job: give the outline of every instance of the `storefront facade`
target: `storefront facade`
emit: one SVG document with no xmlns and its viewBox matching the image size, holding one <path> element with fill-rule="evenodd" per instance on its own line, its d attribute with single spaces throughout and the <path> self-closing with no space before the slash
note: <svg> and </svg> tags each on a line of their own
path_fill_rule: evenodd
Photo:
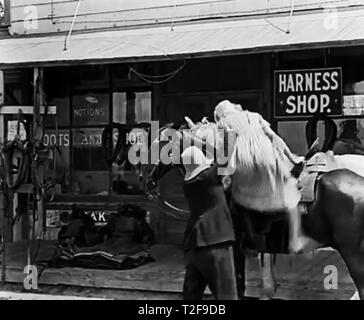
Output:
<svg viewBox="0 0 364 320">
<path fill-rule="evenodd" d="M 327 96 L 336 101 L 335 115 L 328 115 L 337 123 L 338 136 L 347 134 L 360 145 L 364 143 L 364 80 L 363 45 L 337 41 L 332 45 L 309 43 L 299 46 L 282 46 L 257 52 L 253 49 L 242 52 L 210 52 L 205 56 L 188 53 L 167 59 L 145 58 L 140 61 L 127 62 L 122 59 L 100 59 L 97 63 L 90 60 L 15 64 L 3 63 L 4 87 L 4 106 L 33 105 L 32 86 L 33 66 L 41 66 L 44 76 L 44 89 L 48 106 L 57 106 L 57 115 L 47 117 L 44 145 L 57 145 L 62 152 L 59 156 L 57 170 L 59 181 L 55 198 L 46 203 L 47 221 L 55 220 L 61 211 L 68 210 L 75 203 L 83 205 L 98 223 L 121 202 L 137 203 L 151 212 L 151 223 L 159 243 L 181 244 L 185 222 L 173 219 L 145 195 L 144 185 L 140 182 L 138 169 L 127 163 L 115 164 L 111 169 L 106 164 L 102 142 L 102 132 L 107 124 L 120 123 L 133 126 L 142 123 L 148 124 L 152 120 L 158 120 L 161 125 L 171 122 L 183 122 L 186 115 L 196 122 L 206 115 L 213 122 L 213 111 L 218 102 L 225 99 L 241 104 L 243 108 L 260 113 L 285 140 L 293 152 L 303 155 L 307 150 L 306 125 L 308 120 L 317 115 L 325 115 L 313 103 L 322 96 L 325 89 L 324 73 L 328 74 L 326 80 L 334 79 Z M 307 96 L 301 104 L 304 111 L 280 113 L 276 111 L 279 92 L 276 76 L 277 72 L 304 74 L 311 71 L 321 75 L 318 86 L 304 90 L 302 84 L 292 83 L 292 99 Z M 172 203 L 179 207 L 187 209 L 181 189 L 182 178 L 177 171 L 172 171 L 160 183 L 160 192 Z M 16 115 L 4 117 L 3 144 L 13 138 L 9 120 L 16 120 Z M 48 239 L 54 239 L 59 224 L 48 222 Z M 317 105 L 325 105 L 329 100 L 318 100 Z M 312 104 L 308 109 L 309 97 L 313 95 Z M 323 129 L 319 126 L 318 135 L 323 136 Z M 330 70 L 338 71 L 337 76 L 330 74 Z"/>
</svg>

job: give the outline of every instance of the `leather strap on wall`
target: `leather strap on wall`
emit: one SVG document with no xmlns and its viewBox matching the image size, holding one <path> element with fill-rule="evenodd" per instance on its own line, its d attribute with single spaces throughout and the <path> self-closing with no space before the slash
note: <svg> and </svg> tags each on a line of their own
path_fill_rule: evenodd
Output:
<svg viewBox="0 0 364 320">
<path fill-rule="evenodd" d="M 325 152 L 329 150 L 332 150 L 337 138 L 337 127 L 335 123 L 332 119 L 325 117 L 314 117 L 307 122 L 306 127 L 306 141 L 308 148 L 312 145 L 317 138 L 317 127 L 320 120 L 324 121 L 325 132 L 325 136 L 324 141 L 322 147 L 320 151 Z"/>
</svg>

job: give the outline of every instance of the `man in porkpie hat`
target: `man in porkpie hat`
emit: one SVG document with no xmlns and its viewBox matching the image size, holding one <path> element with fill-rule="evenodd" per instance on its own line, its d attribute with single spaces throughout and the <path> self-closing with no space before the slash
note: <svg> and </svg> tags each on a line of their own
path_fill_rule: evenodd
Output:
<svg viewBox="0 0 364 320">
<path fill-rule="evenodd" d="M 218 164 L 213 164 L 211 159 L 207 159 L 201 150 L 195 146 L 187 148 L 182 155 L 182 162 L 186 170 L 183 189 L 190 208 L 190 217 L 187 223 L 184 240 L 185 262 L 185 276 L 183 294 L 185 300 L 197 300 L 202 299 L 206 286 L 208 286 L 215 298 L 221 300 L 234 300 L 238 299 L 234 265 L 233 246 L 235 239 L 232 220 L 224 191 L 222 180 L 223 176 L 219 174 Z"/>
</svg>

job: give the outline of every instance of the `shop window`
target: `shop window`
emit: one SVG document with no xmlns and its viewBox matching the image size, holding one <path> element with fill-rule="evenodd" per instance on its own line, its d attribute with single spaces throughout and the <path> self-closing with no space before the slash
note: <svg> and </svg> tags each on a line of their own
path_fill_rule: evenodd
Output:
<svg viewBox="0 0 364 320">
<path fill-rule="evenodd" d="M 282 121 L 278 123 L 278 128 L 277 126 L 278 133 L 283 139 L 292 152 L 298 155 L 304 155 L 308 149 L 306 143 L 306 137 L 305 130 L 307 121 Z M 320 135 L 320 131 L 318 134 Z"/>
<path fill-rule="evenodd" d="M 104 192 L 108 192 L 109 188 L 108 168 L 104 156 L 104 150 L 102 144 L 102 133 L 104 128 L 110 121 L 110 94 L 107 92 L 89 92 L 75 93 L 72 97 L 72 128 L 73 126 L 72 151 L 73 185 L 73 191 L 77 193 L 90 194 Z M 86 70 L 83 74 L 87 74 Z"/>
<path fill-rule="evenodd" d="M 333 64 L 341 66 L 343 71 L 343 115 L 352 117 L 354 116 L 361 117 L 364 115 L 364 65 L 362 57 L 363 55 L 363 48 L 358 47 L 348 52 L 343 49 L 338 51 L 336 49 L 331 59 Z"/>
<path fill-rule="evenodd" d="M 126 92 L 114 92 L 113 95 L 113 122 L 122 123 L 126 123 L 126 115 L 127 105 Z"/>
<path fill-rule="evenodd" d="M 73 132 L 73 166 L 74 170 L 87 171 L 99 171 L 108 170 L 104 159 L 104 154 L 102 144 L 102 129 L 84 128 L 82 129 L 75 129 Z"/>
<path fill-rule="evenodd" d="M 108 168 L 105 161 L 104 152 L 102 145 L 102 134 L 103 128 L 79 128 L 73 130 L 73 169 L 74 193 L 90 194 L 96 194 L 102 192 L 108 192 L 109 186 Z"/>
<path fill-rule="evenodd" d="M 64 163 L 67 169 L 67 176 L 62 186 L 62 193 L 89 194 L 107 194 L 111 191 L 117 194 L 136 194 L 142 192 L 142 186 L 139 177 L 141 167 L 131 165 L 129 161 L 120 156 L 110 169 L 106 162 L 104 148 L 102 144 L 102 134 L 105 126 L 113 122 L 124 124 L 131 130 L 151 121 L 151 109 L 152 101 L 151 91 L 147 90 L 145 86 L 137 89 L 128 86 L 124 89 L 119 82 L 113 84 L 121 88 L 110 94 L 109 68 L 104 66 L 87 66 L 71 68 L 48 68 L 45 73 L 45 89 L 48 99 L 47 104 L 57 106 L 57 116 L 48 115 L 46 121 L 46 134 L 44 140 L 45 145 L 58 145 L 62 151 L 63 159 L 58 161 Z M 118 138 L 117 130 L 114 135 L 114 144 Z M 123 137 L 129 144 L 130 135 Z"/>
<path fill-rule="evenodd" d="M 359 154 L 364 155 L 364 119 L 341 119 L 339 120 L 335 120 L 338 128 L 338 138 L 337 142 L 334 147 L 334 154 Z"/>
<path fill-rule="evenodd" d="M 138 123 L 143 122 L 151 122 L 151 91 L 146 91 L 144 92 L 113 92 L 113 122 L 122 123 L 127 123 L 134 122 Z"/>
<path fill-rule="evenodd" d="M 138 138 L 140 134 L 140 131 L 135 133 L 133 129 L 133 123 L 149 123 L 151 120 L 151 91 L 139 92 L 129 91 L 127 92 L 115 92 L 113 95 L 113 122 L 124 124 L 131 130 L 122 138 L 128 143 L 138 143 Z M 111 169 L 112 179 L 112 192 L 119 194 L 137 194 L 143 192 L 140 177 L 140 167 L 132 165 L 127 158 L 122 157 L 119 156 L 115 163 L 113 164 Z M 114 132 L 114 143 L 115 145 L 118 138 L 118 132 Z"/>
<path fill-rule="evenodd" d="M 359 81 L 350 81 L 346 83 L 344 87 L 343 106 L 343 114 L 346 116 L 364 116 L 364 80 Z M 363 77 L 364 79 L 364 74 Z"/>
<path fill-rule="evenodd" d="M 44 145 L 49 146 L 47 147 L 54 146 L 58 147 L 54 149 L 53 156 L 55 161 L 52 160 L 47 162 L 45 169 L 45 179 L 51 179 L 56 183 L 60 185 L 60 192 L 67 193 L 71 191 L 70 178 L 70 150 L 71 146 L 70 135 L 70 130 L 68 129 L 57 130 L 51 129 L 46 129 L 43 140 Z"/>
<path fill-rule="evenodd" d="M 70 125 L 70 100 L 68 96 L 64 96 L 66 97 L 60 97 L 54 98 L 50 101 L 48 103 L 49 106 L 56 106 L 56 115 L 47 115 L 45 123 L 46 126 L 55 128 L 56 127 L 65 127 Z"/>
<path fill-rule="evenodd" d="M 151 120 L 151 92 L 136 92 L 135 95 L 135 104 L 136 122 L 150 122 Z"/>
<path fill-rule="evenodd" d="M 33 105 L 32 98 L 33 92 L 33 88 L 31 84 L 32 74 L 32 68 L 25 68 L 23 69 L 16 69 L 4 70 L 4 87 L 5 91 L 4 98 L 4 104 L 9 106 L 20 105 Z"/>
</svg>

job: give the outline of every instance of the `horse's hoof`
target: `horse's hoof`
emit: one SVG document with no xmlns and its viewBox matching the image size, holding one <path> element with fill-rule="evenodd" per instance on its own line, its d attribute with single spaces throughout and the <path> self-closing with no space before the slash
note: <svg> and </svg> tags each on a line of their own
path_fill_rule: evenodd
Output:
<svg viewBox="0 0 364 320">
<path fill-rule="evenodd" d="M 351 296 L 350 300 L 360 300 L 358 291 L 356 291 L 352 297 Z"/>
<path fill-rule="evenodd" d="M 276 293 L 278 288 L 278 285 L 274 277 L 272 280 L 273 282 L 267 286 L 265 287 L 264 288 L 264 283 L 261 293 L 260 300 L 272 300 Z"/>
<path fill-rule="evenodd" d="M 289 248 L 290 252 L 291 253 L 296 254 L 300 254 L 306 252 L 307 252 L 308 246 L 310 242 L 310 239 L 305 237 L 300 237 L 296 240 L 291 242 L 294 242 L 292 243 L 291 243 Z"/>
<path fill-rule="evenodd" d="M 262 293 L 260 297 L 260 300 L 272 300 L 275 294 L 276 290 L 276 288 L 274 287 L 269 287 L 271 288 L 267 288 L 263 289 Z"/>
</svg>

